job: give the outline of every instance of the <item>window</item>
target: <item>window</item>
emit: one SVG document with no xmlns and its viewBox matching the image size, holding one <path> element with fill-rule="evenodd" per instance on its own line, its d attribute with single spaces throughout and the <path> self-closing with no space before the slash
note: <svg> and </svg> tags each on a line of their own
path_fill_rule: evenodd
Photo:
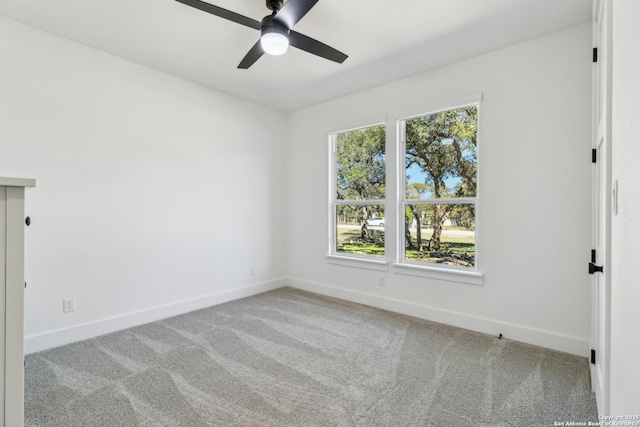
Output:
<svg viewBox="0 0 640 427">
<path fill-rule="evenodd" d="M 331 190 L 331 225 L 330 254 L 364 258 L 381 259 L 385 253 L 385 213 L 386 161 L 385 149 L 386 139 L 386 128 L 383 124 L 369 127 L 346 131 L 330 135 L 333 168 Z"/>
<path fill-rule="evenodd" d="M 483 273 L 479 270 L 478 239 L 476 231 L 479 201 L 478 184 L 478 117 L 482 94 L 471 94 L 444 102 L 437 102 L 430 107 L 386 114 L 389 119 L 383 124 L 349 128 L 329 135 L 329 240 L 327 263 L 387 272 L 391 267 L 395 273 L 470 284 L 483 285 Z M 390 125 L 397 131 L 391 136 Z"/>
<path fill-rule="evenodd" d="M 410 264 L 440 266 L 457 269 L 477 268 L 476 234 L 475 229 L 478 198 L 477 189 L 477 142 L 478 104 L 407 118 L 399 121 L 399 132 L 402 143 L 399 159 L 399 178 L 402 182 L 400 210 L 398 217 L 401 222 L 399 229 L 399 256 L 401 263 Z"/>
</svg>

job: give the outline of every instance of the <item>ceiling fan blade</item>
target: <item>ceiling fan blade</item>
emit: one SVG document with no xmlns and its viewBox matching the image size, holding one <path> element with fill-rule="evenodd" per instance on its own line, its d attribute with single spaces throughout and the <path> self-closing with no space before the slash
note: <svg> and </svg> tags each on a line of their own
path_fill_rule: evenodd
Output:
<svg viewBox="0 0 640 427">
<path fill-rule="evenodd" d="M 343 63 L 349 56 L 329 46 L 314 39 L 294 31 L 290 31 L 289 38 L 290 45 L 307 52 L 324 58 L 339 63 Z"/>
<path fill-rule="evenodd" d="M 198 0 L 175 0 L 181 3 L 211 14 L 231 21 L 257 30 L 261 30 L 261 22 L 211 4 Z"/>
<path fill-rule="evenodd" d="M 287 29 L 292 29 L 295 24 L 306 15 L 309 11 L 319 0 L 288 0 L 277 13 L 274 17 L 275 20 L 285 25 Z"/>
<path fill-rule="evenodd" d="M 261 41 L 259 40 L 249 51 L 245 56 L 237 68 L 242 69 L 247 69 L 250 67 L 265 53 L 261 45 Z"/>
</svg>

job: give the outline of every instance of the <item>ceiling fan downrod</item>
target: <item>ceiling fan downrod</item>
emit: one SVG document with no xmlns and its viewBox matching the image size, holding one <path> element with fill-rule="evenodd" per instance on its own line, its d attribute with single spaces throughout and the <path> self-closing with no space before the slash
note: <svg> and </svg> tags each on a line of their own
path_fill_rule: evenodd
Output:
<svg viewBox="0 0 640 427">
<path fill-rule="evenodd" d="M 268 9 L 272 10 L 273 14 L 275 14 L 282 8 L 283 4 L 283 0 L 266 0 L 266 5 Z"/>
</svg>

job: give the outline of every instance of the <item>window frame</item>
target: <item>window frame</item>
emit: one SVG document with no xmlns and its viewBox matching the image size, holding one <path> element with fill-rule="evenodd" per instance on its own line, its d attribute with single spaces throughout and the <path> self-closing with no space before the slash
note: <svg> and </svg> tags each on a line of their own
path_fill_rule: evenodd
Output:
<svg viewBox="0 0 640 427">
<path fill-rule="evenodd" d="M 384 206 L 386 219 L 388 210 L 387 199 L 389 190 L 385 190 L 385 199 L 357 200 L 352 199 L 344 200 L 337 198 L 337 136 L 343 133 L 367 129 L 383 125 L 385 129 L 385 156 L 387 156 L 388 142 L 386 135 L 388 124 L 386 119 L 375 118 L 341 126 L 339 130 L 332 130 L 328 132 L 329 159 L 329 173 L 328 234 L 328 250 L 327 261 L 334 264 L 384 271 L 388 271 L 387 262 L 388 243 L 386 237 L 387 224 L 385 222 L 385 253 L 381 256 L 337 252 L 337 226 L 336 211 L 338 206 L 356 206 L 373 205 Z M 385 164 L 385 173 L 387 177 L 388 160 Z"/>
<path fill-rule="evenodd" d="M 431 280 L 482 286 L 484 282 L 484 275 L 480 268 L 481 237 L 480 190 L 481 164 L 479 147 L 477 151 L 477 190 L 475 200 L 475 264 L 473 268 L 465 267 L 443 266 L 438 264 L 412 263 L 403 262 L 404 252 L 404 205 L 402 201 L 405 197 L 405 154 L 404 140 L 400 138 L 399 121 L 422 116 L 472 105 L 477 105 L 479 118 L 483 99 L 481 91 L 456 97 L 451 97 L 420 105 L 414 108 L 402 110 L 390 110 L 364 119 L 333 126 L 324 132 L 328 138 L 328 184 L 328 238 L 326 262 L 330 264 L 382 272 L 392 272 L 396 274 L 428 279 L 425 283 L 438 283 Z M 385 199 L 373 201 L 385 206 L 385 216 L 388 220 L 385 225 L 385 253 L 383 257 L 338 252 L 336 243 L 337 231 L 335 208 L 337 181 L 337 148 L 335 144 L 337 134 L 355 130 L 369 128 L 383 124 L 386 128 L 385 154 L 387 159 L 386 166 L 386 184 Z M 478 119 L 478 145 L 480 145 L 481 123 Z"/>
<path fill-rule="evenodd" d="M 397 174 L 396 179 L 397 197 L 396 246 L 395 244 L 396 260 L 394 264 L 395 271 L 401 274 L 408 274 L 481 285 L 483 275 L 480 270 L 480 193 L 481 189 L 480 180 L 480 123 L 482 95 L 479 93 L 456 99 L 447 100 L 414 109 L 397 112 L 394 116 L 396 131 L 396 152 Z M 406 195 L 406 170 L 405 166 L 406 152 L 406 121 L 416 118 L 462 108 L 470 106 L 476 107 L 478 112 L 476 156 L 477 160 L 476 193 L 475 197 L 429 199 L 409 199 Z M 474 252 L 474 265 L 470 267 L 447 265 L 416 261 L 406 259 L 406 245 L 404 232 L 405 212 L 407 205 L 437 205 L 440 204 L 470 204 L 474 206 L 475 221 Z"/>
</svg>

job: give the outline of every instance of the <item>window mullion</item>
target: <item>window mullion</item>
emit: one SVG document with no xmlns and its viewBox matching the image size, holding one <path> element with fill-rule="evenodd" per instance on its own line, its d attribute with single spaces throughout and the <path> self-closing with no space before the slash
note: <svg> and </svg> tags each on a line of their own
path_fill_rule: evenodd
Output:
<svg viewBox="0 0 640 427">
<path fill-rule="evenodd" d="M 385 205 L 385 200 L 381 199 L 375 200 L 346 200 L 340 199 L 333 202 L 338 206 L 347 206 L 354 205 L 358 206 L 375 205 Z"/>
<path fill-rule="evenodd" d="M 474 197 L 472 198 L 450 198 L 428 199 L 410 199 L 406 198 L 402 200 L 404 204 L 413 205 L 450 204 L 473 204 L 477 203 L 478 197 Z"/>
</svg>

